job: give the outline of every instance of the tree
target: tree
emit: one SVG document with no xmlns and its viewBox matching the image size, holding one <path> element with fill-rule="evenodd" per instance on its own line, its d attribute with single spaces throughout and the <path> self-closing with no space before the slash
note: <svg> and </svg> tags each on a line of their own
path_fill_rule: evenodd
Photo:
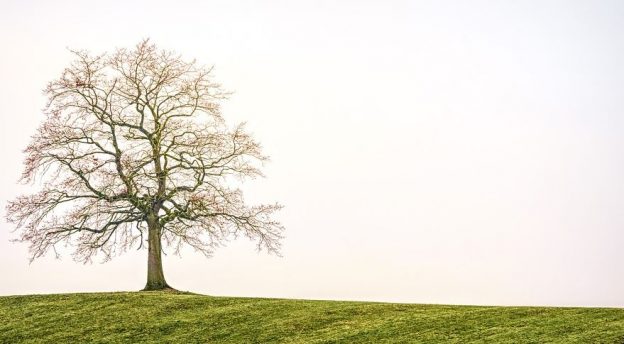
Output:
<svg viewBox="0 0 624 344">
<path fill-rule="evenodd" d="M 229 129 L 221 115 L 219 103 L 228 96 L 212 78 L 211 69 L 200 66 L 194 61 L 186 62 L 175 53 L 159 50 L 146 39 L 131 50 L 119 49 L 112 54 L 93 56 L 84 51 L 74 51 L 76 59 L 62 74 L 60 78 L 51 82 L 44 91 L 49 100 L 45 109 L 46 117 L 26 149 L 25 167 L 21 180 L 25 182 L 39 181 L 40 192 L 20 197 L 7 204 L 7 219 L 19 229 L 19 241 L 30 243 L 31 261 L 52 250 L 58 256 L 57 245 L 69 244 L 75 247 L 73 254 L 76 260 L 87 263 L 100 254 L 107 260 L 133 247 L 148 248 L 147 282 L 144 290 L 170 289 L 164 277 L 161 254 L 165 245 L 178 254 L 185 244 L 208 256 L 229 238 L 243 235 L 257 241 L 258 249 L 278 253 L 283 226 L 271 217 L 281 206 L 277 204 L 250 206 L 245 204 L 241 189 L 231 186 L 235 181 L 261 176 L 261 163 L 267 160 L 259 145 L 244 129 L 244 123 Z"/>
</svg>

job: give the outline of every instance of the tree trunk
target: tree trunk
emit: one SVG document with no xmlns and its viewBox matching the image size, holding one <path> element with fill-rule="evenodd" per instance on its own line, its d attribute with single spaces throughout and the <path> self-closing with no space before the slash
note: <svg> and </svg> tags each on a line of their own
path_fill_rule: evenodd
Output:
<svg viewBox="0 0 624 344">
<path fill-rule="evenodd" d="M 148 225 L 148 258 L 147 281 L 144 291 L 154 290 L 173 289 L 167 283 L 164 276 L 162 264 L 162 258 L 161 254 L 162 250 L 161 241 L 161 229 L 157 219 L 155 216 L 149 216 L 147 221 Z"/>
</svg>

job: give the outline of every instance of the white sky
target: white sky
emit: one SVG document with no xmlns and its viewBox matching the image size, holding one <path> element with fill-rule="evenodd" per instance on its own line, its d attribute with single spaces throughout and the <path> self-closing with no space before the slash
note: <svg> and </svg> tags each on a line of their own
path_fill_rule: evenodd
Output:
<svg viewBox="0 0 624 344">
<path fill-rule="evenodd" d="M 134 45 L 147 36 L 160 46 L 216 66 L 215 78 L 236 94 L 223 106 L 230 123 L 245 120 L 272 159 L 265 169 L 268 178 L 249 183 L 246 189 L 249 202 L 278 201 L 287 206 L 279 215 L 287 229 L 282 258 L 257 253 L 245 238 L 217 251 L 211 260 L 191 252 L 164 258 L 167 282 L 179 289 L 215 295 L 394 301 L 428 303 L 624 306 L 624 119 L 624 1 L 339 1 L 149 1 L 128 3 L 120 1 L 2 1 L 0 13 L 0 153 L 3 159 L 0 171 L 0 206 L 28 189 L 15 183 L 21 171 L 22 151 L 43 116 L 42 88 L 71 61 L 66 47 L 88 49 L 97 53 Z M 105 264 L 80 265 L 67 254 L 60 261 L 50 257 L 28 264 L 26 245 L 9 243 L 11 226 L 0 223 L 0 294 L 14 294 L 141 289 L 145 283 L 146 251 L 132 252 Z"/>
</svg>

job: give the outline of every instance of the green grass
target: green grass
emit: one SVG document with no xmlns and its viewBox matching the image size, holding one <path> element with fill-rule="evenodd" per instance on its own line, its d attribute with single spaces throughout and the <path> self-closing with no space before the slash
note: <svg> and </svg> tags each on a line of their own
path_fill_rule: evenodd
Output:
<svg viewBox="0 0 624 344">
<path fill-rule="evenodd" d="M 249 298 L 214 297 L 184 293 L 160 292 L 134 292 L 16 296 L 0 297 L 0 343 L 438 343 L 624 343 L 624 309 L 591 308 L 487 307 L 402 304 Z"/>
</svg>

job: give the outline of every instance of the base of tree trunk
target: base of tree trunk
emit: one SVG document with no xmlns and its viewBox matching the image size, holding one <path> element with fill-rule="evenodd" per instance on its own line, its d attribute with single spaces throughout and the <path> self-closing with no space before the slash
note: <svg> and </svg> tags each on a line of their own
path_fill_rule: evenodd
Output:
<svg viewBox="0 0 624 344">
<path fill-rule="evenodd" d="M 177 292 L 178 290 L 169 286 L 170 285 L 164 284 L 166 285 L 146 285 L 143 290 L 142 288 L 140 291 L 172 291 Z"/>
</svg>

